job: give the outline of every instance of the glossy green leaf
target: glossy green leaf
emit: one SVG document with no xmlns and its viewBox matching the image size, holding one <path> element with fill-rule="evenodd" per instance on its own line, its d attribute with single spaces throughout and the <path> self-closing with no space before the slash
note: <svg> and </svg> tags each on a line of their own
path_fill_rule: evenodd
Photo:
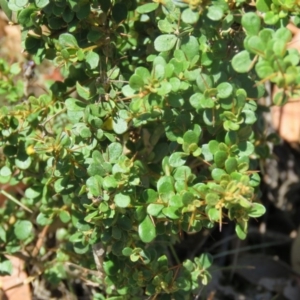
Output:
<svg viewBox="0 0 300 300">
<path fill-rule="evenodd" d="M 226 173 L 223 169 L 217 168 L 213 169 L 213 170 L 211 174 L 213 179 L 217 181 L 220 181 L 223 175 L 227 174 Z"/>
<path fill-rule="evenodd" d="M 98 68 L 99 63 L 100 59 L 99 55 L 95 52 L 91 51 L 89 51 L 85 57 L 86 62 L 90 69 L 94 69 Z"/>
<path fill-rule="evenodd" d="M 132 254 L 133 250 L 133 249 L 129 247 L 125 247 L 122 251 L 122 254 L 125 256 L 130 256 Z"/>
<path fill-rule="evenodd" d="M 253 203 L 250 209 L 247 211 L 249 216 L 255 218 L 257 218 L 263 215 L 266 211 L 265 207 L 261 204 L 257 203 Z"/>
<path fill-rule="evenodd" d="M 257 35 L 259 32 L 261 24 L 261 20 L 259 16 L 256 13 L 252 12 L 248 12 L 242 16 L 242 21 L 241 19 L 242 24 L 248 35 Z"/>
<path fill-rule="evenodd" d="M 147 217 L 139 224 L 138 229 L 138 233 L 141 240 L 145 243 L 149 243 L 155 239 L 156 235 L 156 230 L 155 226 L 149 216 L 145 216 Z"/>
<path fill-rule="evenodd" d="M 58 40 L 61 47 L 66 48 L 71 48 L 78 49 L 79 47 L 76 38 L 71 34 L 67 33 L 64 33 L 59 36 L 59 40 Z"/>
<path fill-rule="evenodd" d="M 169 160 L 170 166 L 175 167 L 175 168 L 181 166 L 185 164 L 186 160 L 184 159 L 187 155 L 187 154 L 180 152 L 175 152 L 170 156 Z"/>
<path fill-rule="evenodd" d="M 192 10 L 189 8 L 187 8 L 182 12 L 181 17 L 182 21 L 186 23 L 187 24 L 192 24 L 196 23 L 199 19 L 199 12 L 197 11 Z"/>
<path fill-rule="evenodd" d="M 71 219 L 70 214 L 68 211 L 62 210 L 64 211 L 60 211 L 59 216 L 60 220 L 64 223 L 68 223 Z"/>
<path fill-rule="evenodd" d="M 219 221 L 220 215 L 220 213 L 218 209 L 214 208 L 210 208 L 208 211 L 208 216 L 211 221 Z"/>
<path fill-rule="evenodd" d="M 197 78 L 196 81 L 197 85 L 201 92 L 203 92 L 208 89 L 212 88 L 213 84 L 213 80 L 212 77 L 206 74 L 202 73 L 200 73 Z"/>
<path fill-rule="evenodd" d="M 245 50 L 243 50 L 234 56 L 231 63 L 234 70 L 239 73 L 244 73 L 249 72 L 252 66 L 252 60 L 251 56 L 249 52 Z"/>
<path fill-rule="evenodd" d="M 203 255 L 202 253 L 199 259 L 198 258 L 196 263 L 200 265 L 202 269 L 207 269 L 211 266 L 213 262 L 213 258 L 211 254 L 207 253 L 203 253 Z"/>
<path fill-rule="evenodd" d="M 142 5 L 137 8 L 136 11 L 141 14 L 144 14 L 149 13 L 157 9 L 159 5 L 159 3 L 149 3 Z"/>
<path fill-rule="evenodd" d="M 162 210 L 165 206 L 162 204 L 153 204 L 155 203 L 148 205 L 147 208 L 147 212 L 148 214 L 156 217 L 160 214 Z"/>
<path fill-rule="evenodd" d="M 114 132 L 118 134 L 122 134 L 127 131 L 128 127 L 128 125 L 126 121 L 126 120 L 123 119 L 118 116 L 115 116 L 113 119 L 113 124 L 112 122 Z"/>
<path fill-rule="evenodd" d="M 224 83 L 220 83 L 217 87 L 217 91 L 218 91 L 217 95 L 218 97 L 224 99 L 222 98 L 226 98 L 228 97 L 232 94 L 233 90 L 233 88 L 231 84 L 227 82 L 222 82 Z"/>
<path fill-rule="evenodd" d="M 264 22 L 269 25 L 274 25 L 279 21 L 279 17 L 278 13 L 274 13 L 273 11 L 268 11 L 264 16 Z"/>
<path fill-rule="evenodd" d="M 76 82 L 76 90 L 79 96 L 86 100 L 89 100 L 91 98 L 91 94 L 89 88 L 83 86 L 78 82 Z"/>
<path fill-rule="evenodd" d="M 208 8 L 207 17 L 212 20 L 214 21 L 218 21 L 222 19 L 223 17 L 223 13 L 224 15 L 223 9 L 219 6 L 215 6 L 213 5 Z"/>
<path fill-rule="evenodd" d="M 268 12 L 270 10 L 270 6 L 272 2 L 271 0 L 257 0 L 256 5 L 257 9 L 262 12 Z"/>
<path fill-rule="evenodd" d="M 225 162 L 228 156 L 228 153 L 224 151 L 217 151 L 214 155 L 214 160 L 218 168 L 224 167 Z"/>
<path fill-rule="evenodd" d="M 225 168 L 227 173 L 229 174 L 235 171 L 236 171 L 238 164 L 237 159 L 233 157 L 229 157 L 225 162 Z"/>
<path fill-rule="evenodd" d="M 143 89 L 144 83 L 143 77 L 141 77 L 138 75 L 135 74 L 131 76 L 129 82 L 130 88 L 134 90 L 139 91 L 142 87 Z"/>
<path fill-rule="evenodd" d="M 51 0 L 35 0 L 35 3 L 38 8 L 42 8 L 48 5 L 50 1 Z"/>
<path fill-rule="evenodd" d="M 27 154 L 21 153 L 20 153 L 15 160 L 15 165 L 19 168 L 23 170 L 28 169 L 30 166 L 32 161 L 31 157 L 26 155 Z"/>
<path fill-rule="evenodd" d="M 115 204 L 119 207 L 120 207 L 124 208 L 129 206 L 131 201 L 131 198 L 127 195 L 120 193 L 119 193 L 115 195 L 114 200 Z"/>
<path fill-rule="evenodd" d="M 180 214 L 177 207 L 164 207 L 162 211 L 163 214 L 167 217 L 174 220 L 180 218 Z"/>
<path fill-rule="evenodd" d="M 245 230 L 244 226 L 239 223 L 238 222 L 235 226 L 235 230 L 238 237 L 242 240 L 244 240 L 245 239 L 247 235 L 247 231 Z"/>
</svg>

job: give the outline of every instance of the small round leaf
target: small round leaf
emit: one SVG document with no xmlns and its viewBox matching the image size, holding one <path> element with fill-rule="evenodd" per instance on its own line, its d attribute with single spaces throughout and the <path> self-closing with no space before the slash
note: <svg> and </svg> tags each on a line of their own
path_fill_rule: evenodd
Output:
<svg viewBox="0 0 300 300">
<path fill-rule="evenodd" d="M 16 222 L 14 226 L 14 232 L 16 236 L 19 240 L 24 240 L 28 238 L 32 233 L 33 235 L 33 226 L 31 222 L 26 220 L 20 220 Z"/>
<path fill-rule="evenodd" d="M 154 47 L 156 51 L 160 52 L 169 51 L 173 49 L 177 41 L 177 37 L 175 35 L 171 34 L 165 34 L 157 37 L 154 42 Z"/>
</svg>

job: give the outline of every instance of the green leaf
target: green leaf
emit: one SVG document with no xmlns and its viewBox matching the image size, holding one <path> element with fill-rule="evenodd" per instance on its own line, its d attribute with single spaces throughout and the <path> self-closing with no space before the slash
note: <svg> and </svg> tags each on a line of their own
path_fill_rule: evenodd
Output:
<svg viewBox="0 0 300 300">
<path fill-rule="evenodd" d="M 81 102 L 74 98 L 68 98 L 67 100 L 66 98 L 65 104 L 67 109 L 71 111 L 83 111 L 85 107 L 85 104 Z"/>
<path fill-rule="evenodd" d="M 10 260 L 5 260 L 0 263 L 0 275 L 3 276 L 7 276 L 7 275 L 11 276 L 13 271 L 13 266 Z"/>
<path fill-rule="evenodd" d="M 213 81 L 212 77 L 204 73 L 200 73 L 197 78 L 196 81 L 197 85 L 201 92 L 206 92 L 204 91 L 213 87 Z"/>
<path fill-rule="evenodd" d="M 227 173 L 229 174 L 237 170 L 238 163 L 236 159 L 236 158 L 233 157 L 229 157 L 225 162 L 225 168 Z"/>
<path fill-rule="evenodd" d="M 254 124 L 256 122 L 257 118 L 255 112 L 250 110 L 243 110 L 243 113 L 245 118 L 244 122 L 245 120 L 245 124 Z"/>
<path fill-rule="evenodd" d="M 261 20 L 259 16 L 255 13 L 253 12 L 249 12 L 245 14 L 244 14 L 241 21 L 242 25 L 246 31 L 247 35 L 256 35 L 259 33 L 261 24 Z"/>
<path fill-rule="evenodd" d="M 216 193 L 208 193 L 207 195 L 206 193 L 205 199 L 206 203 L 211 206 L 215 206 L 218 202 L 220 198 L 218 194 Z"/>
<path fill-rule="evenodd" d="M 197 265 L 198 263 L 203 269 L 207 269 L 212 265 L 213 259 L 212 255 L 208 253 L 203 253 L 197 261 Z"/>
<path fill-rule="evenodd" d="M 271 3 L 272 5 L 272 0 L 257 0 L 256 4 L 256 8 L 260 11 L 263 12 L 268 12 L 270 9 Z"/>
<path fill-rule="evenodd" d="M 159 28 L 161 32 L 165 33 L 169 33 L 174 32 L 175 28 L 176 27 L 167 20 L 168 19 L 162 19 L 164 20 L 159 20 L 158 24 L 158 28 Z"/>
<path fill-rule="evenodd" d="M 0 177 L 10 177 L 12 173 L 12 171 L 7 166 L 3 166 L 0 170 Z"/>
<path fill-rule="evenodd" d="M 116 142 L 113 142 L 108 146 L 106 150 L 107 156 L 109 162 L 112 163 L 116 162 L 122 154 L 123 152 L 123 148 L 121 144 Z"/>
<path fill-rule="evenodd" d="M 208 144 L 208 147 L 211 153 L 214 154 L 219 150 L 219 142 L 215 140 L 210 140 Z"/>
<path fill-rule="evenodd" d="M 155 10 L 159 7 L 159 3 L 149 3 L 142 5 L 137 8 L 136 11 L 141 14 L 146 14 L 151 12 Z"/>
<path fill-rule="evenodd" d="M 103 268 L 106 274 L 110 276 L 112 276 L 116 275 L 119 270 L 119 262 L 114 255 L 111 254 L 108 260 L 104 261 L 103 264 Z"/>
<path fill-rule="evenodd" d="M 155 239 L 156 235 L 156 230 L 155 226 L 149 216 L 145 216 L 147 217 L 139 224 L 138 229 L 138 233 L 141 240 L 145 243 L 149 243 Z"/>
<path fill-rule="evenodd" d="M 263 78 L 267 78 L 275 72 L 275 71 L 271 65 L 269 61 L 261 60 L 263 61 L 259 61 L 255 66 L 255 69 L 257 73 L 258 76 L 263 79 Z"/>
<path fill-rule="evenodd" d="M 28 26 L 28 27 L 33 25 L 33 23 L 31 19 L 31 15 L 36 11 L 36 9 L 31 7 L 32 8 L 28 8 L 22 9 L 18 15 L 18 22 L 23 25 Z"/>
<path fill-rule="evenodd" d="M 31 222 L 26 220 L 18 220 L 14 225 L 14 232 L 16 236 L 19 240 L 24 240 L 33 235 L 33 226 Z"/>
<path fill-rule="evenodd" d="M 28 4 L 28 0 L 14 0 L 15 4 L 20 7 L 23 7 L 27 5 Z"/>
<path fill-rule="evenodd" d="M 214 208 L 210 208 L 208 211 L 208 216 L 211 221 L 218 221 L 220 217 L 220 213 L 218 209 Z"/>
<path fill-rule="evenodd" d="M 244 142 L 241 142 L 237 145 L 239 150 L 240 150 L 239 155 L 242 156 L 247 156 L 251 155 L 254 151 L 254 145 L 251 143 L 247 141 L 242 141 Z"/>
<path fill-rule="evenodd" d="M 248 40 L 249 50 L 253 52 L 254 54 L 263 55 L 264 55 L 264 51 L 266 50 L 266 46 L 263 40 L 258 36 L 251 36 Z"/>
<path fill-rule="evenodd" d="M 42 225 L 40 226 L 45 226 L 51 224 L 53 220 L 52 217 L 43 213 L 39 213 L 36 219 L 37 224 Z"/>
<path fill-rule="evenodd" d="M 7 238 L 6 231 L 2 225 L 0 225 L 0 239 L 4 242 L 8 241 L 7 240 Z"/>
<path fill-rule="evenodd" d="M 70 213 L 68 211 L 64 210 L 63 210 L 59 212 L 59 216 L 60 220 L 64 223 L 68 223 L 71 219 Z"/>
<path fill-rule="evenodd" d="M 170 34 L 164 34 L 157 37 L 154 42 L 154 47 L 156 51 L 160 52 L 169 51 L 173 49 L 177 41 L 178 40 L 176 35 Z"/>
<path fill-rule="evenodd" d="M 269 25 L 275 25 L 279 20 L 279 15 L 275 13 L 272 11 L 268 11 L 264 16 L 264 22 Z"/>
<path fill-rule="evenodd" d="M 218 21 L 222 19 L 224 14 L 223 9 L 219 6 L 213 6 L 215 5 L 208 7 L 207 17 L 212 20 L 214 21 Z"/>
<path fill-rule="evenodd" d="M 40 196 L 42 192 L 42 188 L 39 186 L 33 186 L 28 188 L 27 188 L 25 192 L 25 197 L 29 198 L 30 199 L 34 199 Z"/>
<path fill-rule="evenodd" d="M 252 66 L 252 59 L 250 54 L 247 50 L 243 50 L 234 56 L 231 63 L 234 70 L 239 73 L 244 73 L 249 72 Z"/>
<path fill-rule="evenodd" d="M 130 197 L 127 195 L 120 193 L 119 193 L 115 195 L 114 200 L 115 204 L 119 207 L 120 207 L 124 208 L 129 206 L 131 201 Z"/>
<path fill-rule="evenodd" d="M 236 231 L 238 237 L 242 240 L 244 240 L 245 239 L 247 235 L 247 231 L 244 225 L 243 227 L 243 224 L 237 223 L 235 227 L 235 231 Z"/>
<path fill-rule="evenodd" d="M 182 12 L 181 17 L 182 21 L 186 23 L 187 24 L 192 24 L 196 23 L 199 19 L 200 14 L 198 13 L 200 12 L 192 10 L 189 8 L 187 8 Z"/>
<path fill-rule="evenodd" d="M 275 105 L 282 106 L 288 102 L 288 98 L 289 99 L 284 90 L 282 91 L 278 91 L 274 96 L 273 101 Z"/>
<path fill-rule="evenodd" d="M 226 173 L 223 169 L 217 168 L 213 169 L 213 170 L 211 174 L 213 179 L 217 181 L 220 181 L 222 176 L 226 174 Z"/>
<path fill-rule="evenodd" d="M 103 183 L 103 188 L 107 190 L 117 188 L 118 184 L 117 180 L 112 176 L 106 176 L 104 179 L 102 185 Z"/>
<path fill-rule="evenodd" d="M 217 167 L 221 168 L 224 167 L 225 161 L 226 161 L 228 157 L 228 153 L 224 151 L 217 151 L 214 155 L 214 160 L 217 166 Z"/>
<path fill-rule="evenodd" d="M 122 254 L 125 256 L 130 256 L 132 254 L 133 250 L 133 249 L 129 247 L 125 247 L 122 251 Z"/>
<path fill-rule="evenodd" d="M 178 212 L 178 207 L 164 207 L 162 211 L 163 214 L 167 217 L 171 219 L 179 219 L 180 217 L 179 210 Z"/>
<path fill-rule="evenodd" d="M 231 84 L 227 82 L 224 82 L 220 83 L 217 87 L 217 92 L 218 90 L 217 96 L 222 99 L 225 98 L 229 97 L 232 93 L 233 92 L 233 88 Z"/>
<path fill-rule="evenodd" d="M 138 91 L 142 88 L 144 87 L 144 82 L 143 77 L 138 76 L 140 75 L 134 74 L 130 77 L 129 82 L 129 84 L 130 88 L 131 88 L 136 91 Z"/>
<path fill-rule="evenodd" d="M 59 43 L 62 48 L 71 48 L 78 49 L 79 47 L 76 39 L 72 34 L 66 33 L 64 33 L 59 35 L 59 40 L 58 38 Z"/>
<path fill-rule="evenodd" d="M 191 35 L 184 37 L 181 42 L 181 46 L 180 49 L 183 50 L 184 54 L 186 55 L 187 59 L 191 61 L 195 56 L 199 54 L 199 44 L 197 38 Z"/>
<path fill-rule="evenodd" d="M 275 32 L 274 37 L 275 38 L 285 43 L 287 43 L 291 41 L 292 37 L 292 32 L 288 29 L 283 27 L 281 28 L 280 28 Z"/>
<path fill-rule="evenodd" d="M 126 132 L 128 128 L 128 126 L 127 121 L 123 119 L 118 116 L 115 116 L 113 119 L 113 124 L 112 122 L 114 132 L 118 134 L 122 134 Z"/>
<path fill-rule="evenodd" d="M 250 184 L 252 187 L 256 187 L 260 185 L 260 181 L 261 181 L 260 177 L 258 173 L 255 173 L 251 175 L 250 178 Z"/>
<path fill-rule="evenodd" d="M 29 168 L 31 164 L 32 160 L 31 157 L 26 155 L 27 154 L 21 153 L 20 153 L 15 160 L 15 165 L 19 168 L 23 170 L 25 170 Z"/>
<path fill-rule="evenodd" d="M 257 203 L 252 203 L 251 209 L 247 210 L 247 212 L 249 216 L 250 217 L 257 218 L 263 215 L 266 211 L 265 207 L 261 204 Z"/>
<path fill-rule="evenodd" d="M 35 0 L 35 3 L 38 8 L 43 8 L 49 4 L 50 0 Z"/>
<path fill-rule="evenodd" d="M 86 100 L 89 100 L 91 98 L 91 94 L 89 89 L 83 86 L 77 81 L 76 84 L 76 90 L 79 96 Z"/>
<path fill-rule="evenodd" d="M 148 205 L 147 208 L 147 212 L 148 214 L 156 217 L 160 214 L 162 210 L 165 206 L 162 204 L 153 204 L 155 203 Z"/>
<path fill-rule="evenodd" d="M 170 166 L 174 167 L 176 168 L 181 166 L 185 164 L 186 160 L 185 159 L 181 159 L 187 157 L 187 154 L 182 152 L 174 152 L 169 158 L 169 162 Z"/>
<path fill-rule="evenodd" d="M 94 196 L 99 196 L 103 193 L 102 192 L 101 188 L 103 179 L 98 175 L 95 175 L 87 179 L 86 184 L 89 190 L 92 194 Z"/>
<path fill-rule="evenodd" d="M 191 130 L 189 130 L 185 132 L 183 136 L 183 142 L 187 144 L 191 144 L 195 143 L 197 144 L 199 140 L 199 137 L 197 133 Z"/>
<path fill-rule="evenodd" d="M 94 69 L 98 68 L 99 64 L 100 58 L 98 54 L 92 51 L 89 51 L 85 58 L 86 62 L 90 68 L 90 69 Z"/>
</svg>

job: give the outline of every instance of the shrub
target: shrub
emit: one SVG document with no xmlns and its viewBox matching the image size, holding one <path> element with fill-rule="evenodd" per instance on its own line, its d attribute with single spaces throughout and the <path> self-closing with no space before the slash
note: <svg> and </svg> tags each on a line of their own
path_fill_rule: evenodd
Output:
<svg viewBox="0 0 300 300">
<path fill-rule="evenodd" d="M 235 223 L 236 234 L 242 239 L 246 237 L 249 218 L 262 216 L 266 208 L 258 202 L 260 178 L 258 174 L 258 162 L 268 157 L 270 153 L 267 142 L 273 140 L 273 135 L 265 136 L 263 113 L 267 108 L 258 104 L 258 100 L 266 94 L 263 82 L 269 80 L 280 88 L 274 98 L 275 104 L 284 104 L 290 96 L 297 95 L 300 79 L 298 51 L 286 48 L 293 35 L 285 27 L 293 14 L 295 25 L 299 22 L 298 14 L 299 6 L 295 1 L 240 1 L 163 0 L 159 1 L 119 0 L 58 0 L 1 0 L 2 9 L 22 27 L 23 47 L 37 64 L 47 59 L 60 68 L 65 81 L 52 83 L 46 92 L 40 96 L 23 94 L 23 83 L 13 80 L 21 70 L 17 65 L 9 66 L 4 60 L 0 61 L 0 93 L 3 105 L 0 110 L 1 148 L 0 182 L 14 185 L 21 181 L 27 185 L 24 196 L 19 200 L 8 194 L 10 200 L 0 211 L 1 217 L 0 232 L 2 260 L 0 267 L 3 274 L 9 272 L 10 266 L 4 254 L 29 253 L 37 262 L 46 252 L 50 260 L 43 266 L 43 276 L 54 285 L 68 276 L 67 263 L 99 272 L 89 274 L 89 279 L 97 283 L 101 291 L 95 299 L 145 299 L 150 296 L 156 299 L 191 299 L 210 279 L 208 269 L 213 261 L 207 252 L 192 260 L 178 261 L 174 252 L 176 262 L 166 255 L 166 248 L 172 248 L 183 232 L 192 233 L 218 225 L 221 229 L 224 218 Z M 39 233 L 45 228 L 55 234 L 55 247 L 39 244 Z"/>
</svg>

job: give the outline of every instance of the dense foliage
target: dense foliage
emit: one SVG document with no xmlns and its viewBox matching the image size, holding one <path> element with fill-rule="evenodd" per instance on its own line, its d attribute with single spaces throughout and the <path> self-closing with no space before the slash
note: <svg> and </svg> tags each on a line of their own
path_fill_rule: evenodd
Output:
<svg viewBox="0 0 300 300">
<path fill-rule="evenodd" d="M 19 200 L 3 191 L 10 200 L 1 210 L 0 234 L 2 259 L 0 266 L 2 273 L 10 272 L 10 265 L 4 255 L 21 253 L 39 262 L 47 254 L 48 263 L 43 263 L 42 275 L 53 284 L 69 276 L 68 265 L 98 272 L 86 272 L 85 276 L 99 285 L 99 292 L 94 299 L 142 299 L 152 296 L 156 299 L 191 299 L 211 279 L 208 270 L 212 262 L 211 256 L 205 253 L 191 260 L 178 261 L 173 246 L 185 232 L 192 233 L 218 225 L 221 230 L 224 219 L 234 222 L 237 234 L 242 240 L 246 237 L 249 218 L 261 216 L 266 209 L 259 202 L 259 186 L 258 161 L 270 156 L 267 141 L 272 141 L 273 135 L 265 136 L 262 113 L 268 108 L 260 106 L 257 101 L 265 95 L 264 81 L 269 80 L 280 88 L 273 101 L 281 105 L 298 92 L 300 79 L 298 51 L 286 47 L 292 36 L 286 26 L 292 14 L 297 25 L 299 7 L 297 1 L 260 0 L 256 2 L 242 1 L 160 0 L 154 1 L 122 0 L 1 0 L 0 4 L 9 18 L 22 26 L 23 47 L 37 64 L 47 59 L 59 67 L 65 79 L 50 85 L 48 91 L 41 96 L 27 95 L 24 81 L 15 79 L 23 69 L 17 64 L 11 65 L 0 59 L 0 137 L 1 155 L 0 182 L 14 185 L 21 181 L 27 185 L 24 196 Z M 43 227 L 55 235 L 51 245 L 44 244 L 36 249 Z M 166 248 L 172 249 L 173 258 L 166 254 Z"/>
</svg>

